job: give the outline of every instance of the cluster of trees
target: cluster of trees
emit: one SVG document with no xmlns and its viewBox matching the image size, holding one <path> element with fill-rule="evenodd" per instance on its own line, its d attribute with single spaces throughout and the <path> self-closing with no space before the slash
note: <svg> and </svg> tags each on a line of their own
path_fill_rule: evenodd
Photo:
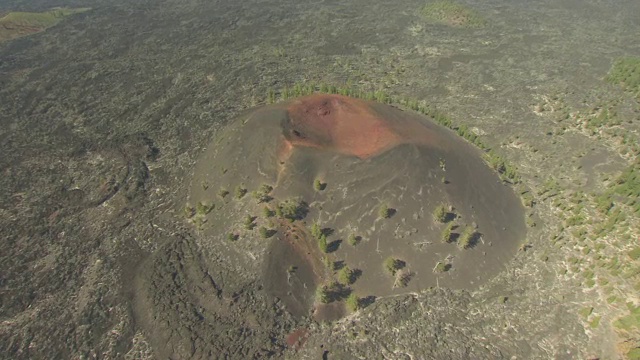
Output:
<svg viewBox="0 0 640 360">
<path fill-rule="evenodd" d="M 281 218 L 287 219 L 292 222 L 296 220 L 301 220 L 305 218 L 308 211 L 308 204 L 298 197 L 294 198 L 287 199 L 277 204 L 275 211 L 276 215 Z"/>
<path fill-rule="evenodd" d="M 397 100 L 382 90 L 374 91 L 364 91 L 354 88 L 349 83 L 341 87 L 337 87 L 333 85 L 328 85 L 324 83 L 317 84 L 312 82 L 302 85 L 304 84 L 297 83 L 292 87 L 286 87 L 277 93 L 272 89 L 267 90 L 266 102 L 269 104 L 275 103 L 279 100 L 289 100 L 287 99 L 303 96 L 310 95 L 317 92 L 331 94 L 337 94 L 372 101 L 376 101 L 382 103 L 391 103 Z"/>
<path fill-rule="evenodd" d="M 640 57 L 623 57 L 616 61 L 606 78 L 606 80 L 612 83 L 620 85 L 626 90 L 630 91 L 640 96 Z"/>
<path fill-rule="evenodd" d="M 349 311 L 357 311 L 361 306 L 361 299 L 348 287 L 338 282 L 333 282 L 329 284 L 322 284 L 316 288 L 315 297 L 316 301 L 320 303 L 325 304 L 335 301 L 345 300 L 345 305 Z"/>
</svg>

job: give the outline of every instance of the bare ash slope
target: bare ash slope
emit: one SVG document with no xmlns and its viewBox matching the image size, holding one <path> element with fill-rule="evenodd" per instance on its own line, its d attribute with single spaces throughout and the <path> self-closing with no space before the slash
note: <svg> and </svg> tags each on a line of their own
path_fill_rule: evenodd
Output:
<svg viewBox="0 0 640 360">
<path fill-rule="evenodd" d="M 618 318 L 626 315 L 634 278 L 607 284 L 601 278 L 602 268 L 626 274 L 635 264 L 628 255 L 611 251 L 630 245 L 621 232 L 633 227 L 635 218 L 614 227 L 604 249 L 585 249 L 569 226 L 559 239 L 551 240 L 568 217 L 562 208 L 580 193 L 602 189 L 605 177 L 612 179 L 629 164 L 629 154 L 619 154 L 620 139 L 579 127 L 599 103 L 617 101 L 620 127 L 629 137 L 638 133 L 637 100 L 603 81 L 616 57 L 638 54 L 638 1 L 489 1 L 474 9 L 487 20 L 487 27 L 461 28 L 428 22 L 420 15 L 423 1 L 165 1 L 74 1 L 54 5 L 94 9 L 71 17 L 44 32 L 0 44 L 0 233 L 0 357 L 13 359 L 94 357 L 111 358 L 256 358 L 266 356 L 300 358 L 334 357 L 389 358 L 413 357 L 452 358 L 614 358 L 632 348 L 633 324 L 615 327 Z M 308 80 L 337 84 L 349 81 L 356 87 L 423 99 L 481 135 L 518 167 L 524 183 L 537 193 L 564 193 L 551 198 L 537 196 L 535 226 L 527 231 L 528 250 L 519 252 L 500 274 L 475 291 L 441 290 L 385 298 L 337 323 L 311 325 L 289 316 L 282 303 L 273 300 L 256 277 L 219 254 L 206 254 L 190 227 L 184 225 L 183 205 L 190 185 L 186 180 L 202 150 L 224 125 L 263 101 L 268 90 Z M 286 335 L 302 324 L 310 330 L 305 347 L 298 353 L 286 351 Z M 0 11 L 46 11 L 50 1 L 5 1 Z M 143 311 L 157 310 L 150 318 Z"/>
</svg>

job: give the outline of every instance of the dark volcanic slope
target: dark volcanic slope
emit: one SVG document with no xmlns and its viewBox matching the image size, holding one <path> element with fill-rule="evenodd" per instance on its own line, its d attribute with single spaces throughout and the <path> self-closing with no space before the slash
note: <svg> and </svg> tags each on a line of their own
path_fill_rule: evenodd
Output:
<svg viewBox="0 0 640 360">
<path fill-rule="evenodd" d="M 456 288 L 474 288 L 497 273 L 514 254 L 525 233 L 523 210 L 518 198 L 486 165 L 477 150 L 451 132 L 415 114 L 384 105 L 333 95 L 314 95 L 283 104 L 261 108 L 233 122 L 203 154 L 196 167 L 189 202 L 194 206 L 199 203 L 216 207 L 202 217 L 195 216 L 200 230 L 199 244 L 213 254 L 223 254 L 233 266 L 263 275 L 267 289 L 290 305 L 300 316 L 309 307 L 313 291 L 320 282 L 330 281 L 334 274 L 322 265 L 322 257 L 357 270 L 357 280 L 350 288 L 361 296 L 380 296 L 420 290 L 439 285 Z M 309 204 L 309 213 L 303 221 L 292 224 L 263 215 L 265 204 L 260 204 L 248 195 L 238 199 L 234 190 L 238 188 L 255 191 L 263 184 L 271 184 L 274 199 L 266 206 L 275 209 L 278 202 L 297 197 Z M 389 256 L 402 260 L 411 279 L 405 287 L 394 287 L 395 279 L 385 272 L 382 263 Z M 329 253 L 325 255 L 319 250 L 315 240 L 305 229 L 315 222 L 329 230 Z M 448 219 L 453 225 L 452 241 L 448 243 L 441 239 L 445 226 L 433 217 L 434 208 L 442 204 L 450 209 Z M 467 228 L 475 228 L 475 236 L 469 249 L 461 249 L 454 240 Z M 275 236 L 262 240 L 258 227 L 278 230 Z M 379 218 L 378 211 L 382 203 L 392 208 L 390 218 Z M 351 233 L 361 238 L 357 246 L 347 245 L 346 239 Z M 439 261 L 449 266 L 449 272 L 433 271 Z M 319 192 L 313 185 L 316 178 L 327 185 Z M 245 224 L 247 216 L 253 219 L 254 227 Z M 236 241 L 228 240 L 229 234 L 238 236 Z M 230 195 L 220 196 L 223 190 L 231 191 Z M 286 270 L 296 267 L 295 275 Z"/>
</svg>

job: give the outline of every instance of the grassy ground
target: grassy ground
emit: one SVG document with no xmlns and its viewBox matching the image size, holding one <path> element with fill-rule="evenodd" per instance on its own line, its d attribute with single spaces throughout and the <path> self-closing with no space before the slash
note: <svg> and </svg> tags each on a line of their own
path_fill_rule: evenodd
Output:
<svg viewBox="0 0 640 360">
<path fill-rule="evenodd" d="M 89 8 L 57 8 L 52 10 L 44 12 L 10 12 L 0 18 L 0 41 L 4 41 L 44 30 L 59 23 L 66 17 L 74 14 L 84 12 L 89 10 Z"/>
<path fill-rule="evenodd" d="M 422 10 L 423 16 L 429 20 L 438 22 L 453 26 L 468 27 L 481 27 L 486 25 L 486 20 L 475 11 L 463 5 L 450 1 L 438 1 L 425 5 Z"/>
</svg>

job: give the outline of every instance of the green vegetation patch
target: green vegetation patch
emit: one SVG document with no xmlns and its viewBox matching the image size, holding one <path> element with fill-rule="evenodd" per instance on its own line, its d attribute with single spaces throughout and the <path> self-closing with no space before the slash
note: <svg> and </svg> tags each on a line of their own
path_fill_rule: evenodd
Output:
<svg viewBox="0 0 640 360">
<path fill-rule="evenodd" d="M 466 27 L 482 27 L 486 25 L 486 20 L 474 11 L 463 5 L 455 3 L 451 1 L 437 1 L 426 5 L 422 8 L 422 14 L 426 19 L 440 23 L 446 24 L 451 26 Z"/>
<path fill-rule="evenodd" d="M 11 12 L 0 19 L 0 41 L 8 40 L 44 30 L 55 25 L 61 21 L 67 16 L 91 10 L 88 8 L 57 8 L 44 12 Z"/>
<path fill-rule="evenodd" d="M 622 330 L 628 331 L 628 332 L 640 330 L 640 305 L 638 308 L 632 304 L 627 304 L 629 309 L 629 314 L 619 319 L 614 322 L 614 326 Z"/>
<path fill-rule="evenodd" d="M 617 60 L 613 65 L 606 78 L 607 81 L 622 86 L 624 89 L 640 95 L 640 58 L 636 57 L 624 57 Z"/>
</svg>

